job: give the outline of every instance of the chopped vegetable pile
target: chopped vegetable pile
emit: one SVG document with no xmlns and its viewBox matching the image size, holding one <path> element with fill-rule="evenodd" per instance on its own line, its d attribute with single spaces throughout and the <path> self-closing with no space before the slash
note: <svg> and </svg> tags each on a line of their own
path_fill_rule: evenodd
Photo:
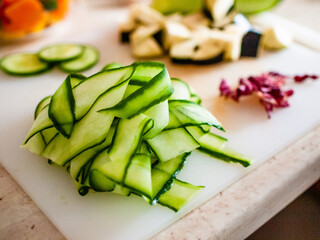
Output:
<svg viewBox="0 0 320 240">
<path fill-rule="evenodd" d="M 291 35 L 284 28 L 271 26 L 262 33 L 253 27 L 243 14 L 238 12 L 234 7 L 234 0 L 203 1 L 203 7 L 194 1 L 190 1 L 190 5 L 184 1 L 178 0 L 173 1 L 154 1 L 151 7 L 145 4 L 138 4 L 131 6 L 128 18 L 125 22 L 120 25 L 121 39 L 123 43 L 130 43 L 133 56 L 137 58 L 148 58 L 159 57 L 168 53 L 173 63 L 184 64 L 211 64 L 223 61 L 235 61 L 242 57 L 257 57 L 259 53 L 259 49 L 263 46 L 269 49 L 279 49 L 284 48 L 290 45 L 292 41 Z M 198 6 L 193 8 L 199 10 L 190 12 L 192 2 Z"/>
<path fill-rule="evenodd" d="M 37 53 L 19 53 L 8 55 L 2 58 L 0 62 L 0 67 L 2 71 L 6 73 L 11 75 L 24 76 L 34 75 L 42 73 L 49 70 L 56 65 L 64 72 L 73 73 L 81 72 L 86 70 L 94 66 L 98 62 L 99 58 L 99 52 L 94 46 L 75 44 L 67 43 L 65 44 L 61 44 L 51 45 L 43 48 Z"/>
<path fill-rule="evenodd" d="M 70 74 L 53 95 L 45 98 L 39 103 L 35 111 L 35 119 L 23 145 L 25 149 L 48 159 L 49 163 L 65 167 L 69 172 L 80 194 L 85 195 L 91 189 L 98 192 L 111 192 L 123 195 L 135 194 L 141 196 L 150 204 L 158 203 L 177 211 L 192 199 L 203 187 L 190 184 L 176 179 L 177 174 L 181 171 L 187 158 L 193 150 L 197 149 L 223 161 L 239 163 L 246 167 L 250 165 L 250 159 L 228 148 L 226 139 L 210 132 L 211 127 L 223 131 L 221 123 L 208 111 L 200 105 L 201 100 L 184 81 L 175 78 L 171 79 L 164 64 L 155 62 L 140 62 L 127 66 L 122 66 L 116 63 L 109 64 L 101 71 L 87 78 L 81 75 Z"/>
<path fill-rule="evenodd" d="M 282 88 L 286 82 L 289 77 L 275 72 L 271 72 L 257 76 L 251 76 L 247 78 L 242 78 L 239 80 L 239 84 L 237 88 L 233 90 L 231 88 L 228 84 L 225 79 L 222 79 L 219 89 L 220 89 L 220 95 L 234 100 L 239 102 L 239 98 L 243 96 L 255 94 L 257 95 L 266 112 L 267 112 L 268 118 L 271 118 L 271 113 L 274 108 L 281 108 L 288 107 L 289 103 L 288 101 L 289 97 L 293 95 L 294 91 L 292 90 L 283 90 Z M 298 75 L 293 77 L 295 82 L 302 82 L 309 78 L 315 80 L 319 77 L 316 75 L 310 75 L 306 74 L 301 76 Z"/>
</svg>

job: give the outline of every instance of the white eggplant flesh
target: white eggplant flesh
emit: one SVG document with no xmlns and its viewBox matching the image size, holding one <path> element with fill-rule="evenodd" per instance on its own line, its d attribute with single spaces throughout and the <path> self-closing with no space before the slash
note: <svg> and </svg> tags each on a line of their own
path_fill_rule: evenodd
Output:
<svg viewBox="0 0 320 240">
<path fill-rule="evenodd" d="M 234 4 L 234 0 L 207 0 L 206 3 L 207 7 L 211 14 L 214 21 L 214 22 L 218 23 L 222 21 L 227 15 L 229 11 L 232 7 Z"/>
<path fill-rule="evenodd" d="M 119 24 L 120 31 L 123 32 L 130 32 L 134 30 L 137 25 L 133 17 L 130 15 L 127 19 L 127 20 Z"/>
<path fill-rule="evenodd" d="M 241 55 L 241 49 L 242 39 L 243 35 L 240 33 L 236 34 L 233 34 L 233 36 L 232 41 L 228 42 L 226 46 L 224 55 L 224 59 L 230 61 L 235 61 L 239 59 Z"/>
<path fill-rule="evenodd" d="M 171 49 L 170 47 L 170 52 L 169 54 L 171 58 L 182 59 L 189 59 L 193 58 L 194 53 L 195 49 L 199 44 L 199 42 L 192 39 L 186 41 L 172 45 Z"/>
<path fill-rule="evenodd" d="M 148 37 L 150 38 L 145 38 L 145 39 L 135 44 L 132 44 L 131 49 L 132 47 L 132 53 L 134 57 L 141 58 L 147 58 L 158 57 L 162 55 L 163 55 L 163 51 L 159 44 L 158 43 L 153 37 Z"/>
<path fill-rule="evenodd" d="M 192 59 L 194 61 L 200 61 L 212 59 L 222 54 L 225 48 L 224 44 L 218 41 L 213 41 L 209 39 L 209 40 L 202 42 L 194 52 Z"/>
<path fill-rule="evenodd" d="M 191 38 L 191 33 L 189 29 L 187 27 L 180 23 L 172 21 L 168 21 L 165 23 L 164 32 L 164 48 L 167 50 L 174 44 L 187 40 Z"/>
<path fill-rule="evenodd" d="M 156 24 L 158 25 L 162 25 L 164 22 L 164 16 L 160 13 L 152 8 L 145 4 L 133 4 L 130 9 L 130 13 L 136 21 L 143 23 L 141 24 L 150 25 Z"/>
<path fill-rule="evenodd" d="M 209 26 L 210 24 L 210 20 L 201 13 L 192 13 L 194 14 L 189 14 L 182 17 L 181 22 L 183 24 L 191 30 L 195 30 L 196 29 L 200 26 Z"/>
<path fill-rule="evenodd" d="M 266 29 L 263 33 L 263 38 L 262 43 L 263 41 L 263 46 L 268 49 L 278 49 L 285 48 L 291 45 L 293 41 L 293 38 L 290 32 L 289 32 L 285 29 L 279 26 L 273 26 L 271 27 Z"/>
<path fill-rule="evenodd" d="M 155 24 L 153 25 L 146 26 L 142 25 L 135 29 L 130 35 L 130 40 L 133 45 L 136 45 L 142 41 L 153 36 L 155 34 L 161 30 L 161 29 L 160 25 Z"/>
</svg>

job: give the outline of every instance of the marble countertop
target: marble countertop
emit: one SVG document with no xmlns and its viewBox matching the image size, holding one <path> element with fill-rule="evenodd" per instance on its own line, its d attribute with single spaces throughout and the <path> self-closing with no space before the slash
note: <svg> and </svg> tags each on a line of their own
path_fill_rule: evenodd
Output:
<svg viewBox="0 0 320 240">
<path fill-rule="evenodd" d="M 261 166 L 202 205 L 157 235 L 152 239 L 242 239 L 248 236 L 282 209 L 315 182 L 320 178 L 320 124 L 303 138 L 274 157 Z M 65 239 L 54 226 L 10 176 L 0 164 L 0 239 Z M 318 11 L 320 7 L 320 2 L 315 0 L 285 0 L 274 12 L 316 30 L 320 31 L 320 25 L 316 22 Z M 302 16 L 300 11 L 308 11 L 308 18 Z"/>
</svg>

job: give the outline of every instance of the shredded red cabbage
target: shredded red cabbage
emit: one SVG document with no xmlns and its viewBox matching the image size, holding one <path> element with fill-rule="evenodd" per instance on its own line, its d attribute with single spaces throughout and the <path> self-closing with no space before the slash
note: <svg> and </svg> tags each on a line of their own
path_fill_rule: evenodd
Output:
<svg viewBox="0 0 320 240">
<path fill-rule="evenodd" d="M 318 79 L 318 76 L 316 75 L 310 75 L 307 74 L 303 75 L 298 75 L 294 76 L 294 81 L 299 83 L 300 82 L 304 82 L 305 80 L 309 78 L 309 79 L 313 79 L 314 80 Z"/>
<path fill-rule="evenodd" d="M 289 77 L 276 72 L 271 72 L 265 73 L 259 76 L 251 76 L 247 78 L 242 78 L 239 80 L 239 84 L 237 88 L 232 90 L 228 83 L 227 83 L 225 79 L 222 79 L 219 89 L 220 89 L 220 95 L 238 101 L 240 97 L 253 94 L 257 95 L 266 112 L 267 112 L 268 118 L 271 118 L 271 113 L 274 108 L 283 108 L 289 106 L 288 98 L 293 95 L 294 91 L 290 89 L 285 91 L 282 88 L 286 81 Z M 293 78 L 295 82 L 302 82 L 309 78 L 315 80 L 319 77 L 316 75 L 310 75 L 307 74 L 299 76 L 294 76 Z"/>
</svg>

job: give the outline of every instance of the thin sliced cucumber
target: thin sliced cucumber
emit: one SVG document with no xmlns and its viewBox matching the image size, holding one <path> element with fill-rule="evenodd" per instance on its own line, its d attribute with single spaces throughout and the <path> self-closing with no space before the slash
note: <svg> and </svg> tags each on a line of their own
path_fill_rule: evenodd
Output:
<svg viewBox="0 0 320 240">
<path fill-rule="evenodd" d="M 143 112 L 149 108 L 167 99 L 171 96 L 173 92 L 173 88 L 171 84 L 170 78 L 166 68 L 164 64 L 155 62 L 148 62 L 146 63 L 141 63 L 133 64 L 136 70 L 133 75 L 132 78 L 144 79 L 145 80 L 149 78 L 149 81 L 144 84 L 143 86 L 113 107 L 101 110 L 99 112 L 108 111 L 112 112 L 116 117 L 123 118 L 131 118 Z M 141 71 L 137 73 L 137 69 L 142 66 L 145 70 L 144 75 Z M 155 70 L 156 75 L 150 75 Z"/>
<path fill-rule="evenodd" d="M 49 116 L 53 123 L 56 129 L 64 136 L 68 138 L 70 137 L 73 127 L 75 120 L 75 116 L 74 112 L 75 106 L 75 102 L 70 81 L 71 81 L 69 75 L 52 97 L 49 106 L 48 112 Z"/>
<path fill-rule="evenodd" d="M 190 100 L 190 89 L 189 85 L 185 82 L 179 79 L 175 78 L 171 78 L 172 84 L 174 88 L 174 93 L 170 96 L 169 100 L 181 99 Z"/>
<path fill-rule="evenodd" d="M 28 150 L 33 153 L 39 155 L 42 153 L 46 146 L 46 144 L 45 140 L 40 132 L 36 134 L 27 142 L 27 143 L 22 146 L 23 148 Z"/>
<path fill-rule="evenodd" d="M 128 81 L 125 81 L 120 84 L 110 89 L 101 96 L 99 98 L 92 107 L 88 114 L 75 124 L 73 128 L 73 132 L 69 139 L 60 134 L 49 143 L 42 155 L 47 158 L 50 159 L 59 165 L 64 165 L 77 155 L 90 148 L 102 143 L 106 137 L 114 119 L 114 114 L 102 114 L 96 111 L 105 106 L 111 106 L 120 101 L 126 88 Z"/>
<path fill-rule="evenodd" d="M 166 206 L 176 212 L 178 211 L 196 195 L 200 190 L 204 188 L 204 186 L 196 186 L 186 182 L 181 181 L 177 179 L 175 179 L 169 191 L 168 191 L 159 198 L 159 203 L 164 206 Z"/>
<path fill-rule="evenodd" d="M 119 63 L 115 62 L 112 62 L 108 64 L 103 67 L 101 71 L 105 71 L 107 70 L 119 68 L 124 66 L 123 65 Z"/>
<path fill-rule="evenodd" d="M 135 154 L 132 158 L 131 162 L 129 166 L 124 180 L 124 184 L 125 186 L 138 192 L 138 194 L 142 194 L 147 197 L 151 198 L 152 194 L 152 190 L 151 171 L 151 161 L 150 154 Z"/>
<path fill-rule="evenodd" d="M 109 133 L 107 137 L 104 141 L 104 142 L 99 145 L 98 145 L 83 152 L 71 160 L 70 167 L 70 174 L 72 178 L 76 181 L 80 181 L 84 182 L 86 181 L 82 179 L 79 179 L 80 176 L 86 164 L 95 159 L 99 153 L 107 148 L 111 145 L 113 135 L 115 130 L 115 126 L 112 126 L 109 131 Z M 82 175 L 82 177 L 86 178 L 87 176 L 86 175 Z M 92 168 L 92 167 L 93 166 L 89 167 Z"/>
<path fill-rule="evenodd" d="M 48 97 L 43 98 L 38 104 L 35 111 L 34 115 L 34 119 L 38 118 L 37 117 L 44 108 L 45 106 L 46 108 L 47 104 L 48 106 L 51 100 L 51 96 L 46 96 Z"/>
<path fill-rule="evenodd" d="M 99 192 L 111 192 L 127 196 L 132 193 L 142 197 L 150 204 L 159 203 L 176 211 L 185 205 L 202 187 L 189 184 L 176 179 L 191 151 L 199 148 L 214 157 L 226 161 L 239 162 L 245 166 L 250 164 L 248 158 L 232 151 L 225 146 L 227 140 L 210 132 L 212 126 L 223 130 L 220 124 L 211 113 L 198 104 L 189 100 L 193 97 L 197 98 L 187 83 L 177 80 L 173 80 L 177 93 L 173 96 L 174 100 L 168 100 L 173 90 L 170 78 L 164 65 L 160 63 L 136 63 L 130 66 L 109 69 L 98 73 L 88 78 L 81 75 L 69 75 L 52 97 L 45 98 L 38 104 L 35 114 L 35 120 L 23 147 L 35 153 L 48 159 L 51 164 L 63 166 L 70 174 L 80 195 L 86 195 L 90 189 Z"/>
<path fill-rule="evenodd" d="M 16 53 L 18 54 L 13 54 L 6 56 L 1 60 L 0 65 L 1 70 L 6 73 L 11 75 L 22 76 L 34 75 L 39 74 L 48 70 L 52 68 L 52 65 L 48 63 L 42 61 L 38 58 L 37 54 L 29 53 Z"/>
<path fill-rule="evenodd" d="M 167 130 L 163 131 L 155 137 L 151 139 L 146 140 L 149 145 L 160 161 L 167 161 L 176 157 L 186 152 L 189 152 L 199 147 L 199 145 L 191 135 L 183 128 L 176 128 L 178 129 Z"/>
<path fill-rule="evenodd" d="M 148 116 L 152 119 L 153 119 L 154 125 L 152 129 L 147 133 L 145 134 L 144 139 L 152 138 L 159 134 L 167 125 L 169 121 L 169 113 L 168 106 L 168 102 L 167 100 L 154 106 L 148 109 L 144 114 Z"/>
<path fill-rule="evenodd" d="M 207 125 L 212 126 L 220 130 L 224 131 L 224 130 L 221 124 L 210 112 L 200 105 L 194 102 L 186 100 L 170 100 L 169 103 L 169 109 L 181 123 L 181 127 L 189 126 L 202 125 Z"/>
<path fill-rule="evenodd" d="M 144 114 L 142 114 L 130 119 L 121 119 L 118 124 L 113 142 L 110 148 L 109 153 L 111 161 L 96 169 L 109 178 L 118 183 L 123 183 L 126 173 L 127 169 L 131 162 L 132 157 L 140 146 L 141 141 L 144 131 L 152 127 L 152 120 Z M 132 132 L 129 135 L 128 132 Z"/>
<path fill-rule="evenodd" d="M 38 56 L 41 60 L 48 62 L 58 62 L 71 60 L 79 57 L 83 54 L 84 50 L 84 46 L 77 44 L 58 44 L 49 46 L 43 48 L 39 51 Z"/>
<path fill-rule="evenodd" d="M 250 159 L 246 156 L 235 151 L 227 147 L 222 148 L 218 148 L 213 145 L 209 142 L 206 143 L 208 144 L 204 144 L 200 146 L 199 150 L 210 155 L 211 156 L 218 159 L 228 162 L 240 163 L 242 166 L 247 167 L 251 165 L 251 163 Z"/>
<path fill-rule="evenodd" d="M 55 135 L 59 134 L 58 133 L 57 129 L 53 127 L 49 128 L 48 128 L 41 131 L 41 133 L 47 145 L 55 136 Z"/>
<path fill-rule="evenodd" d="M 72 60 L 62 62 L 59 67 L 65 72 L 70 73 L 75 73 L 84 71 L 92 67 L 98 62 L 99 58 L 99 53 L 97 49 L 91 46 L 84 46 L 84 50 L 81 56 L 78 57 Z"/>
<path fill-rule="evenodd" d="M 87 77 L 81 74 L 74 73 L 69 75 L 70 77 L 71 87 L 73 88 L 75 87 L 83 81 L 87 79 Z"/>
<path fill-rule="evenodd" d="M 153 167 L 152 172 L 152 189 L 153 193 L 151 201 L 150 200 L 151 204 L 155 204 L 158 200 L 165 192 L 169 190 L 176 176 L 181 170 L 183 167 L 187 157 L 190 155 L 190 152 L 181 155 L 175 158 L 165 162 L 160 162 Z"/>
</svg>

